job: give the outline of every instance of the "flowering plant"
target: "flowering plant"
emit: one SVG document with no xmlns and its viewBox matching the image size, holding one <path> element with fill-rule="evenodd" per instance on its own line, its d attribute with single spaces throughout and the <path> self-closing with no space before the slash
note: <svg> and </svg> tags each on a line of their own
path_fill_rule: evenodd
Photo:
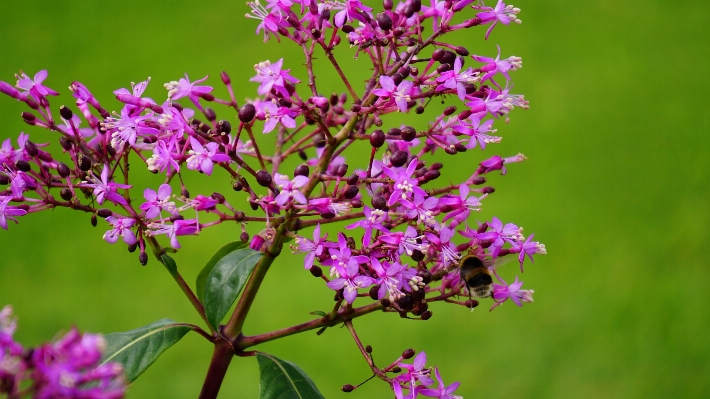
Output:
<svg viewBox="0 0 710 399">
<path fill-rule="evenodd" d="M 305 75 L 292 72 L 285 60 L 259 62 L 254 66 L 258 97 L 240 103 L 226 71 L 219 75 L 230 96 L 218 99 L 204 78 L 193 81 L 187 76 L 164 84 L 168 96 L 160 103 L 144 95 L 151 79 L 112 92 L 124 107 L 110 114 L 88 88 L 76 80 L 69 85 L 76 105 L 53 108 L 49 100 L 59 93 L 44 85 L 48 73 L 18 74 L 16 86 L 0 81 L 0 91 L 30 107 L 21 116 L 26 123 L 58 134 L 60 151 L 49 151 L 48 144 L 21 133 L 15 146 L 9 137 L 0 148 L 0 184 L 8 187 L 0 192 L 0 225 L 4 230 L 27 214 L 62 207 L 90 214 L 94 225 L 105 219 L 104 241 L 113 244 L 122 241 L 144 266 L 152 255 L 163 264 L 203 320 L 204 327 L 164 319 L 138 329 L 99 338 L 73 330 L 54 346 L 70 348 L 76 367 L 90 368 L 93 393 L 52 393 L 40 396 L 46 384 L 28 392 L 17 382 L 45 363 L 28 361 L 35 354 L 61 350 L 41 347 L 30 355 L 11 339 L 0 342 L 0 390 L 15 398 L 30 393 L 38 397 L 123 397 L 123 383 L 132 381 L 189 331 L 198 333 L 215 346 L 200 398 L 215 398 L 233 356 L 257 356 L 262 380 L 260 398 L 275 398 L 287 395 L 322 397 L 313 381 L 297 365 L 251 348 L 259 344 L 302 332 L 345 324 L 374 376 L 386 382 L 397 398 L 431 397 L 452 399 L 459 383 L 445 384 L 437 367 L 428 367 L 426 354 L 407 349 L 387 366 L 374 364 L 371 347 L 361 343 L 352 320 L 375 311 L 391 312 L 403 318 L 430 320 L 432 303 L 443 302 L 474 309 L 480 298 L 491 298 L 491 311 L 509 299 L 518 306 L 532 301 L 533 290 L 524 290 L 517 276 L 511 285 L 499 275 L 499 259 L 517 257 L 522 274 L 524 261 L 545 252 L 545 246 L 523 235 L 521 227 L 495 219 L 474 223 L 471 219 L 495 189 L 486 185 L 490 172 L 506 173 L 506 166 L 526 160 L 522 154 L 505 157 L 496 155 L 462 161 L 458 165 L 476 165 L 462 183 L 437 185 L 445 163 L 432 161 L 438 151 L 461 159 L 500 141 L 492 125 L 516 108 L 529 108 L 522 95 L 511 94 L 510 72 L 523 67 L 520 57 L 470 55 L 468 48 L 441 41 L 447 33 L 482 26 L 487 40 L 495 26 L 517 21 L 518 9 L 499 1 L 493 8 L 472 0 L 432 0 L 429 7 L 416 0 L 395 4 L 386 0 L 380 13 L 358 1 L 268 0 L 265 6 L 255 1 L 247 17 L 260 21 L 255 32 L 268 39 L 292 41 L 304 51 Z M 313 312 L 315 319 L 256 336 L 243 335 L 243 326 L 262 281 L 285 246 L 305 255 L 304 268 L 334 294 L 335 304 L 329 312 Z M 227 222 L 239 226 L 233 237 L 205 264 L 192 287 L 185 281 L 169 254 L 181 249 L 180 238 Z M 343 39 L 348 41 L 358 59 L 368 59 L 373 72 L 362 88 L 353 85 L 335 57 Z M 214 178 L 229 176 L 236 198 L 217 192 L 191 196 L 182 175 L 196 172 Z M 426 126 L 386 125 L 385 116 L 403 113 L 424 114 L 435 97 L 451 103 Z M 346 93 L 325 95 L 313 70 L 316 51 L 322 52 L 346 89 Z M 163 178 L 163 184 L 137 192 L 128 163 L 140 163 Z M 210 104 L 218 104 L 237 113 L 235 123 L 219 118 Z M 341 222 L 346 229 L 333 238 L 321 232 L 321 226 Z M 272 152 L 258 139 L 259 131 L 276 136 Z M 355 152 L 369 145 L 368 156 L 359 165 Z M 296 156 L 301 162 L 290 174 L 283 166 Z M 262 231 L 250 237 L 245 225 L 259 225 Z M 60 372 L 57 389 L 67 386 Z M 351 392 L 359 386 L 347 384 L 341 390 Z M 95 343 L 88 349 L 83 347 L 84 338 Z M 235 204 L 246 199 L 247 210 Z"/>
</svg>

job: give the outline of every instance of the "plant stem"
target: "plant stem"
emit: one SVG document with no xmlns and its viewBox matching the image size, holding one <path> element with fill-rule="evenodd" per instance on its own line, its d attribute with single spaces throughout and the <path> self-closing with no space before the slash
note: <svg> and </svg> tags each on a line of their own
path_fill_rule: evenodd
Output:
<svg viewBox="0 0 710 399">
<path fill-rule="evenodd" d="M 215 345 L 212 357 L 202 389 L 199 396 L 199 399 L 216 399 L 225 375 L 234 354 L 234 352 L 231 346 L 227 341 L 219 340 Z"/>
</svg>

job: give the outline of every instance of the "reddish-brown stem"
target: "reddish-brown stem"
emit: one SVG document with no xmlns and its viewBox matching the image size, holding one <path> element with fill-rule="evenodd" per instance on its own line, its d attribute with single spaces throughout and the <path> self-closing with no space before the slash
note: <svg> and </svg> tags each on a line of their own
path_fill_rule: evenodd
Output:
<svg viewBox="0 0 710 399">
<path fill-rule="evenodd" d="M 234 350 L 227 341 L 220 339 L 214 346 L 213 354 L 207 373 L 206 377 L 199 395 L 199 399 L 216 399 L 222 383 L 226 374 L 228 368 L 234 355 Z"/>
</svg>

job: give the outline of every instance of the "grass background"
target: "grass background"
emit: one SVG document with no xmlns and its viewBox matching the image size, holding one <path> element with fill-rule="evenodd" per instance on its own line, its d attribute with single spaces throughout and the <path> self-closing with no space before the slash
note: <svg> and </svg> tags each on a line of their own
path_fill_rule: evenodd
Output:
<svg viewBox="0 0 710 399">
<path fill-rule="evenodd" d="M 439 365 L 446 381 L 462 381 L 458 394 L 465 397 L 578 398 L 692 398 L 710 396 L 710 320 L 707 300 L 710 181 L 708 79 L 710 9 L 705 1 L 692 0 L 677 4 L 665 1 L 519 1 L 523 26 L 497 27 L 488 42 L 483 41 L 484 29 L 470 29 L 450 39 L 475 54 L 494 55 L 498 43 L 505 55 L 523 56 L 525 68 L 512 74 L 516 90 L 532 102 L 530 111 L 514 110 L 510 124 L 497 126 L 505 141 L 481 154 L 476 150 L 447 161 L 443 176 L 456 182 L 485 155 L 525 153 L 531 160 L 510 167 L 508 175 L 489 178 L 498 191 L 487 199 L 480 220 L 495 216 L 518 223 L 547 246 L 549 254 L 526 268 L 525 285 L 535 289 L 535 302 L 522 309 L 508 305 L 491 312 L 433 305 L 434 317 L 425 323 L 402 320 L 390 314 L 376 314 L 355 322 L 362 339 L 373 346 L 375 358 L 384 365 L 408 347 L 427 351 L 429 363 Z M 54 104 L 73 103 L 66 86 L 79 79 L 110 109 L 120 109 L 109 92 L 152 76 L 148 94 L 163 99 L 162 84 L 188 73 L 193 80 L 209 74 L 216 88 L 220 70 L 230 72 L 239 99 L 255 96 L 256 85 L 248 82 L 254 62 L 284 57 L 296 76 L 304 79 L 298 51 L 287 43 L 263 42 L 253 34 L 256 22 L 242 18 L 247 9 L 241 2 L 3 1 L 0 5 L 0 79 L 13 83 L 13 72 L 49 69 L 47 84 L 63 94 Z M 100 239 L 105 227 L 91 228 L 88 216 L 57 210 L 27 217 L 0 234 L 0 304 L 12 303 L 21 320 L 16 338 L 28 345 L 38 344 L 71 325 L 93 332 L 125 331 L 164 318 L 200 323 L 165 271 L 153 260 L 144 268 L 121 246 L 108 246 Z M 285 255 L 274 265 L 247 321 L 246 334 L 267 331 L 309 319 L 308 311 L 330 308 L 332 293 L 302 270 L 302 256 Z M 363 381 L 369 373 L 345 329 L 334 328 L 319 337 L 310 332 L 265 345 L 260 349 L 295 362 L 310 374 L 327 399 L 341 397 L 340 385 Z M 131 386 L 128 398 L 196 398 L 210 358 L 210 345 L 191 333 Z M 185 249 L 175 256 L 186 281 L 193 281 L 201 266 L 237 229 L 225 226 L 182 240 Z M 254 358 L 234 360 L 219 397 L 257 398 L 258 374 Z M 21 105 L 4 96 L 0 103 L 3 139 L 26 131 L 37 142 L 56 141 L 56 137 L 22 124 Z M 192 194 L 220 191 L 231 196 L 229 178 L 218 172 L 212 178 L 189 181 Z M 347 397 L 391 397 L 383 383 L 370 382 Z M 317 69 L 322 92 L 343 91 L 332 73 L 325 67 Z M 337 55 L 344 65 L 354 52 L 341 44 Z M 146 173 L 141 187 L 158 187 L 158 179 Z M 350 73 L 361 74 L 365 59 L 346 68 Z M 234 118 L 217 106 L 218 117 Z M 414 119 L 419 128 L 426 120 Z"/>
</svg>

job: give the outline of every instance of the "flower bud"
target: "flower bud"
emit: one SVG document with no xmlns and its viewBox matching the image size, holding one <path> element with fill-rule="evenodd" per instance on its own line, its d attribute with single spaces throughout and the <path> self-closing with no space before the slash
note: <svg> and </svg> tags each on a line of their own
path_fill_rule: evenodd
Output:
<svg viewBox="0 0 710 399">
<path fill-rule="evenodd" d="M 432 317 L 433 313 L 432 312 L 427 310 L 428 311 L 423 312 L 421 316 L 421 319 L 424 320 L 428 320 Z"/>
<path fill-rule="evenodd" d="M 29 124 L 30 122 L 34 122 L 36 118 L 36 116 L 30 112 L 25 111 L 21 113 L 21 118 L 22 116 L 23 120 Z"/>
<path fill-rule="evenodd" d="M 347 34 L 355 31 L 354 27 L 353 27 L 350 25 L 344 24 L 341 28 L 342 31 Z"/>
<path fill-rule="evenodd" d="M 333 219 L 335 216 L 335 214 L 331 212 L 325 212 L 320 214 L 321 218 L 328 220 Z"/>
<path fill-rule="evenodd" d="M 442 55 L 440 60 L 439 62 L 443 64 L 445 64 L 444 63 L 453 65 L 454 62 L 456 58 L 456 54 L 454 52 L 446 50 Z"/>
<path fill-rule="evenodd" d="M 263 187 L 269 187 L 272 183 L 272 177 L 268 172 L 264 170 L 261 170 L 257 172 L 256 177 L 257 183 Z"/>
<path fill-rule="evenodd" d="M 391 76 L 395 85 L 399 85 L 402 81 L 404 79 L 402 75 L 398 73 L 396 73 Z"/>
<path fill-rule="evenodd" d="M 441 49 L 437 49 L 432 53 L 431 58 L 432 60 L 436 61 L 440 61 L 442 56 L 443 56 L 445 50 Z"/>
<path fill-rule="evenodd" d="M 449 71 L 451 69 L 452 69 L 450 64 L 445 63 L 441 63 L 437 68 L 437 72 L 441 74 L 442 73 Z"/>
<path fill-rule="evenodd" d="M 392 24 L 393 22 L 391 18 L 387 13 L 383 12 L 376 16 L 376 20 L 379 27 L 384 31 L 388 31 L 392 28 Z"/>
<path fill-rule="evenodd" d="M 359 181 L 359 176 L 355 173 L 354 173 L 348 177 L 347 182 L 350 185 L 356 185 Z"/>
<path fill-rule="evenodd" d="M 86 172 L 87 171 L 91 168 L 92 164 L 90 159 L 82 154 L 80 154 L 78 158 L 78 165 L 79 169 Z"/>
<path fill-rule="evenodd" d="M 222 71 L 220 74 L 220 76 L 222 81 L 225 85 L 229 85 L 231 82 L 231 80 L 229 76 L 226 72 L 227 71 Z"/>
<path fill-rule="evenodd" d="M 231 133 L 232 127 L 231 128 L 231 123 L 225 120 L 220 120 L 217 124 L 217 131 L 221 133 L 227 134 Z"/>
<path fill-rule="evenodd" d="M 113 214 L 111 210 L 106 208 L 101 208 L 103 209 L 99 209 L 96 214 L 100 217 L 105 218 L 109 217 L 110 216 Z"/>
<path fill-rule="evenodd" d="M 415 355 L 415 351 L 411 348 L 406 350 L 401 354 L 402 358 L 406 360 L 411 358 Z"/>
<path fill-rule="evenodd" d="M 415 249 L 415 250 L 412 251 L 411 259 L 417 262 L 418 262 L 424 259 L 425 255 L 420 251 Z"/>
<path fill-rule="evenodd" d="M 380 210 L 385 210 L 387 206 L 387 202 L 383 195 L 378 194 L 374 196 L 373 196 L 371 200 L 371 205 L 372 203 L 373 208 Z"/>
<path fill-rule="evenodd" d="M 347 174 L 348 166 L 347 164 L 343 164 L 339 166 L 336 172 L 336 175 L 340 177 L 343 177 Z"/>
<path fill-rule="evenodd" d="M 0 175 L 0 185 L 8 185 L 10 182 L 11 181 L 9 177 L 4 175 Z"/>
<path fill-rule="evenodd" d="M 441 173 L 437 170 L 430 170 L 424 174 L 424 176 L 425 180 L 429 181 L 434 180 L 440 177 L 441 175 Z"/>
<path fill-rule="evenodd" d="M 171 215 L 169 218 L 169 220 L 173 223 L 179 220 L 184 220 L 184 216 L 180 215 Z"/>
<path fill-rule="evenodd" d="M 471 184 L 476 185 L 480 185 L 486 183 L 487 179 L 486 177 L 482 176 L 476 176 L 478 177 L 474 177 L 471 181 Z"/>
<path fill-rule="evenodd" d="M 309 270 L 309 271 L 314 277 L 319 278 L 323 275 L 323 273 L 322 268 L 316 265 L 313 265 Z"/>
<path fill-rule="evenodd" d="M 70 175 L 70 170 L 68 166 L 65 164 L 60 162 L 60 163 L 57 164 L 57 173 L 58 173 L 60 177 L 65 178 Z"/>
<path fill-rule="evenodd" d="M 243 187 L 243 184 L 240 182 L 242 181 L 234 181 L 232 185 L 232 189 L 235 191 L 242 191 Z"/>
<path fill-rule="evenodd" d="M 15 165 L 17 169 L 23 172 L 28 172 L 31 170 L 31 166 L 28 161 L 20 160 L 18 161 L 17 161 Z"/>
<path fill-rule="evenodd" d="M 33 157 L 37 156 L 39 151 L 37 145 L 30 141 L 27 141 L 24 146 L 26 152 L 29 156 Z"/>
<path fill-rule="evenodd" d="M 72 194 L 70 190 L 66 188 L 63 188 L 60 192 L 60 196 L 63 200 L 67 201 L 71 200 L 72 196 Z"/>
<path fill-rule="evenodd" d="M 444 150 L 447 154 L 452 155 L 458 154 L 456 148 L 452 146 L 447 146 L 449 147 L 444 148 Z"/>
<path fill-rule="evenodd" d="M 353 104 L 350 108 L 351 111 L 356 113 L 360 112 L 362 108 L 361 105 L 357 104 Z"/>
<path fill-rule="evenodd" d="M 480 303 L 476 300 L 470 299 L 465 302 L 465 305 L 470 308 L 474 308 L 478 306 L 479 304 Z"/>
<path fill-rule="evenodd" d="M 184 187 L 182 187 L 181 190 L 181 196 L 186 199 L 190 198 L 190 194 L 188 190 Z"/>
<path fill-rule="evenodd" d="M 223 204 L 225 201 L 225 196 L 217 192 L 213 192 L 215 193 L 212 193 L 211 198 L 218 202 L 219 204 Z"/>
<path fill-rule="evenodd" d="M 378 296 L 379 290 L 381 286 L 378 284 L 372 286 L 371 287 L 369 291 L 369 297 L 374 300 L 378 300 Z"/>
<path fill-rule="evenodd" d="M 445 108 L 444 112 L 443 112 L 445 116 L 449 116 L 455 113 L 457 108 L 453 105 L 446 108 Z"/>
<path fill-rule="evenodd" d="M 407 295 L 408 296 L 403 296 L 398 299 L 397 303 L 400 308 L 401 309 L 405 311 L 410 310 L 413 305 L 413 301 L 412 297 Z"/>
<path fill-rule="evenodd" d="M 489 194 L 495 192 L 495 188 L 493 187 L 487 186 L 482 189 L 481 192 L 485 194 Z"/>
<path fill-rule="evenodd" d="M 92 226 L 95 227 L 96 227 L 98 222 L 97 223 L 97 218 L 96 214 L 92 214 L 91 217 L 90 221 Z"/>
<path fill-rule="evenodd" d="M 425 107 L 420 105 L 415 108 L 415 113 L 419 115 L 419 114 L 423 114 L 425 111 Z"/>
<path fill-rule="evenodd" d="M 317 134 L 313 137 L 313 141 L 314 145 L 318 148 L 321 148 L 325 147 L 326 143 L 325 138 L 325 136 L 322 132 Z"/>
<path fill-rule="evenodd" d="M 457 143 L 453 145 L 456 148 L 457 152 L 465 152 L 467 151 L 467 147 L 460 143 Z"/>
<path fill-rule="evenodd" d="M 379 148 L 384 144 L 385 140 L 385 135 L 383 131 L 379 129 L 374 131 L 373 131 L 370 136 L 370 142 L 371 146 L 375 148 Z"/>
<path fill-rule="evenodd" d="M 60 105 L 59 111 L 62 118 L 66 120 L 71 120 L 73 116 L 73 112 L 69 108 L 64 105 L 62 105 L 61 107 Z"/>
<path fill-rule="evenodd" d="M 148 256 L 146 252 L 141 252 L 139 255 L 139 261 L 142 266 L 146 266 L 148 262 Z"/>
<path fill-rule="evenodd" d="M 406 164 L 406 163 L 408 159 L 408 153 L 400 150 L 401 151 L 397 151 L 390 157 L 390 161 L 393 167 L 401 167 Z"/>
<path fill-rule="evenodd" d="M 366 345 L 365 349 L 366 353 L 372 353 L 373 349 L 371 345 Z"/>
<path fill-rule="evenodd" d="M 204 111 L 204 114 L 207 119 L 212 122 L 214 122 L 216 119 L 216 114 L 212 108 L 206 107 Z"/>
<path fill-rule="evenodd" d="M 405 4 L 405 6 L 402 12 L 407 19 L 412 17 L 413 16 L 415 11 L 414 10 L 413 6 L 410 4 Z"/>
<path fill-rule="evenodd" d="M 406 78 L 410 75 L 411 71 L 411 68 L 408 66 L 403 66 L 398 69 L 398 73 L 404 77 L 405 78 Z"/>
<path fill-rule="evenodd" d="M 352 199 L 356 197 L 359 192 L 359 188 L 357 186 L 351 185 L 352 186 L 348 186 L 343 195 L 344 198 L 348 199 Z"/>
<path fill-rule="evenodd" d="M 401 135 L 401 131 L 399 128 L 393 127 L 394 128 L 390 128 L 387 133 L 388 136 L 399 136 Z"/>
<path fill-rule="evenodd" d="M 254 118 L 256 114 L 256 110 L 253 104 L 249 103 L 248 103 L 244 105 L 239 109 L 238 116 L 239 120 L 244 123 L 248 123 L 252 121 Z"/>
<path fill-rule="evenodd" d="M 294 177 L 297 176 L 309 176 L 310 172 L 309 167 L 308 165 L 304 163 L 305 164 L 301 164 L 296 167 L 294 173 Z"/>
<path fill-rule="evenodd" d="M 380 300 L 380 302 L 382 305 L 382 306 L 386 308 L 391 307 L 391 303 L 389 299 L 388 298 L 384 298 Z"/>
<path fill-rule="evenodd" d="M 240 241 L 243 243 L 245 243 L 249 241 L 249 234 L 246 232 L 242 232 L 240 235 Z"/>
<path fill-rule="evenodd" d="M 401 136 L 403 140 L 407 142 L 411 142 L 416 137 L 416 133 L 415 129 L 411 126 L 405 126 L 401 131 Z"/>
<path fill-rule="evenodd" d="M 341 388 L 342 391 L 347 393 L 352 391 L 356 388 L 354 386 L 350 384 L 345 384 L 347 385 L 343 385 Z"/>
</svg>

